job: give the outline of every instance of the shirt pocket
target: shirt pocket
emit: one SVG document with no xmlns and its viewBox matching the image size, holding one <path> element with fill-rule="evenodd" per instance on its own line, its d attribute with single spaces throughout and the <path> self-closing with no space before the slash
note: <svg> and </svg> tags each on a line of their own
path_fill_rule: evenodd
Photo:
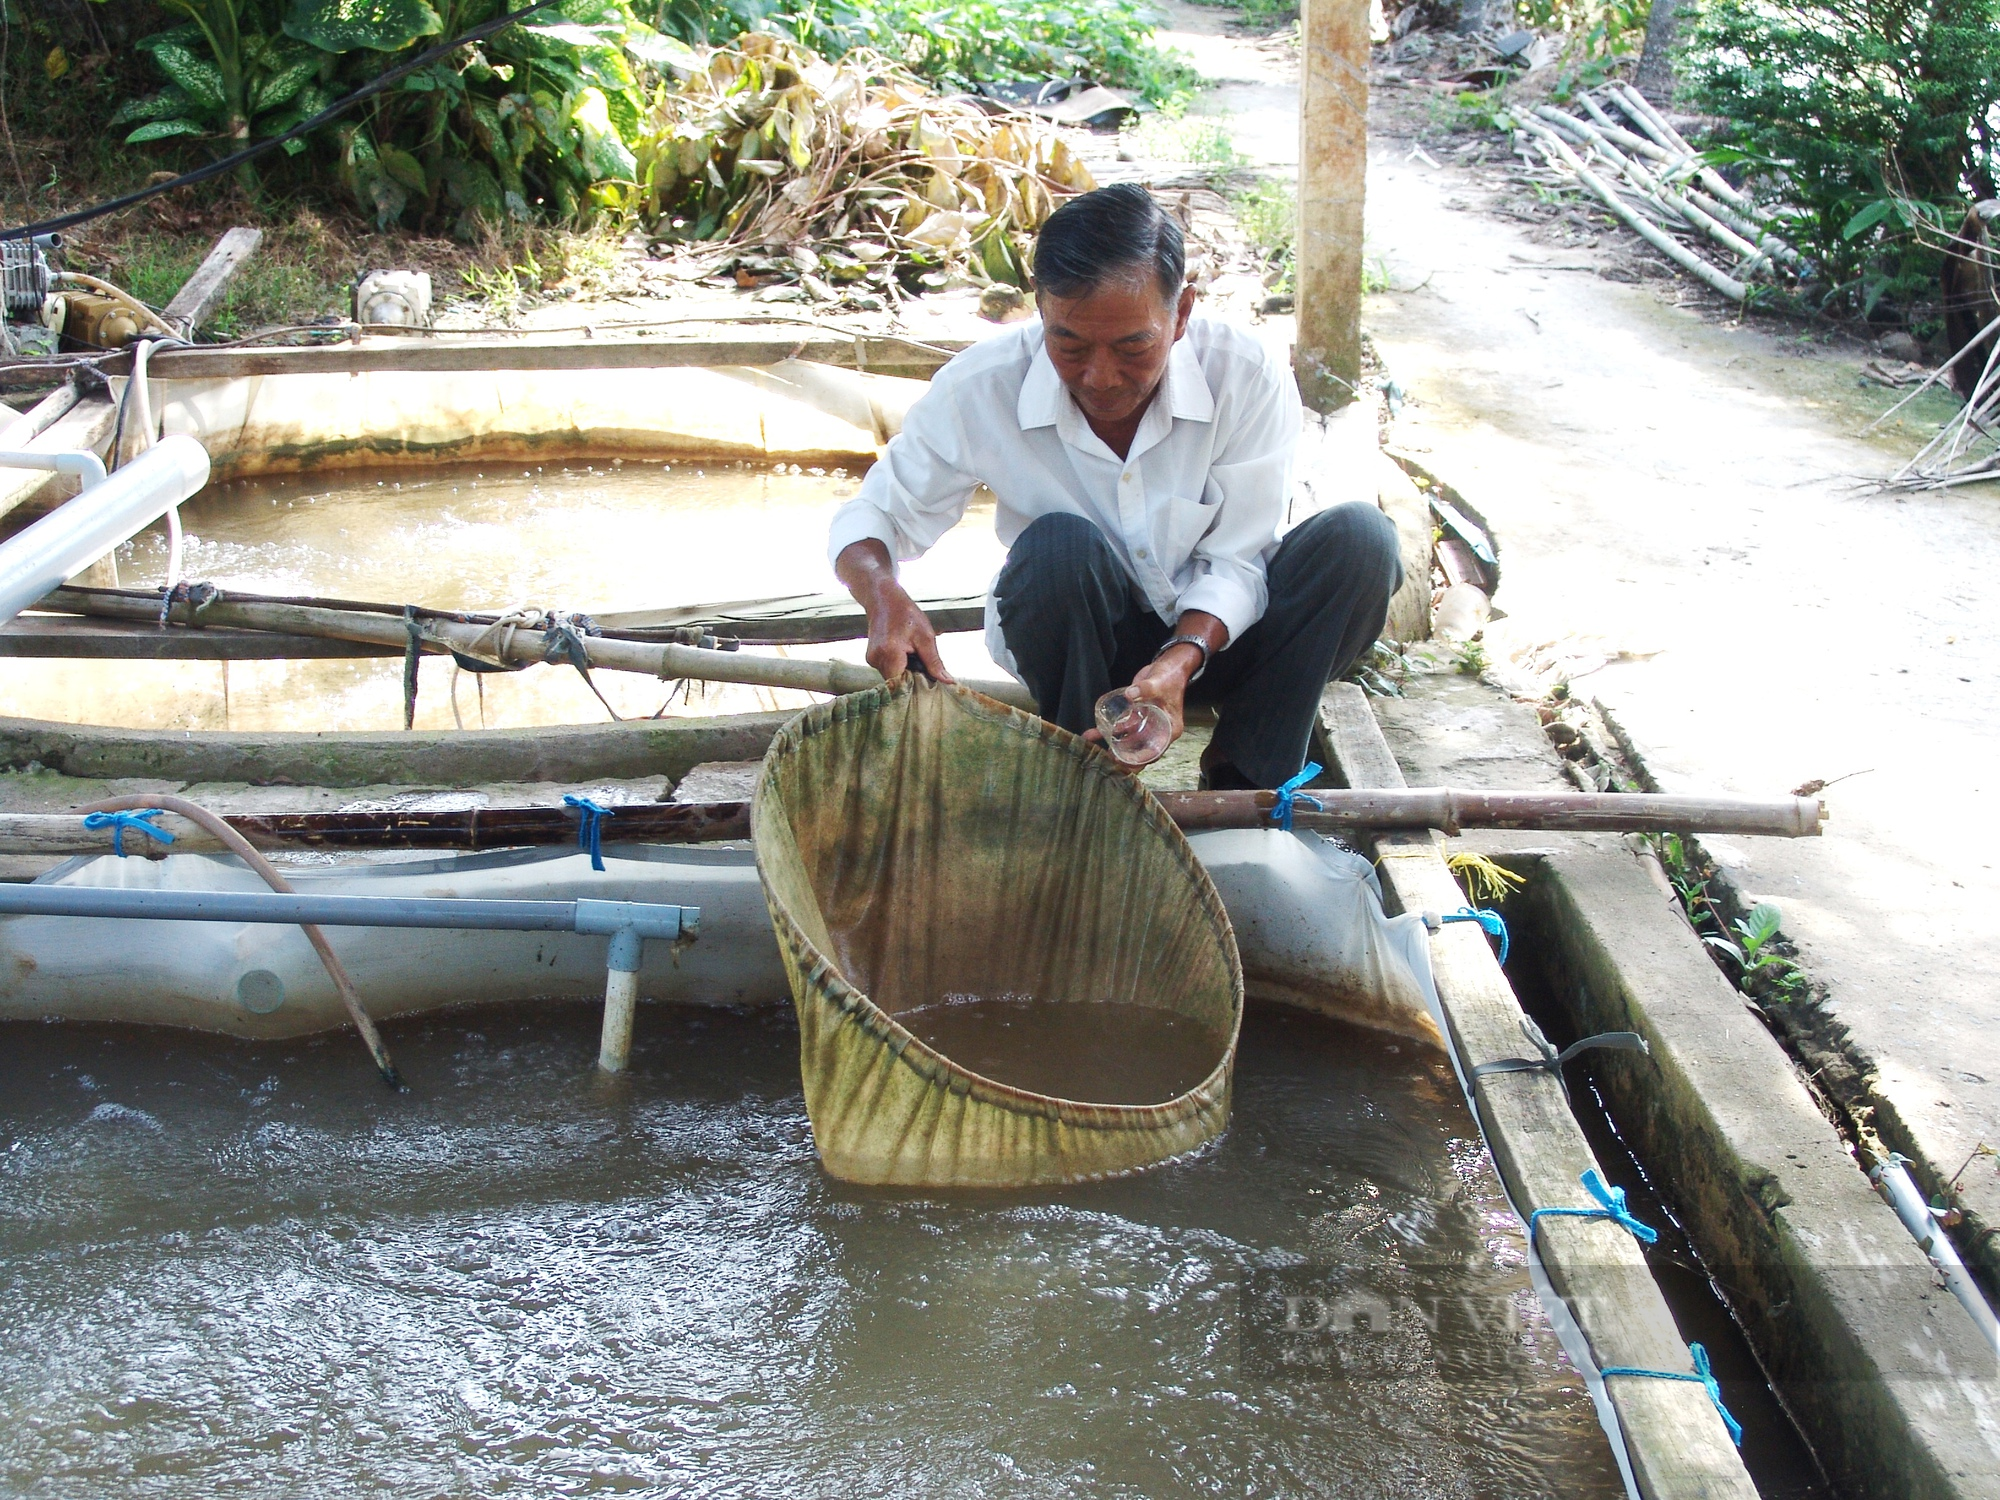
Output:
<svg viewBox="0 0 2000 1500">
<path fill-rule="evenodd" d="M 1176 564 L 1191 554 L 1219 516 L 1219 504 L 1208 504 L 1197 498 L 1168 496 L 1154 519 L 1155 540 L 1164 559 Z"/>
</svg>

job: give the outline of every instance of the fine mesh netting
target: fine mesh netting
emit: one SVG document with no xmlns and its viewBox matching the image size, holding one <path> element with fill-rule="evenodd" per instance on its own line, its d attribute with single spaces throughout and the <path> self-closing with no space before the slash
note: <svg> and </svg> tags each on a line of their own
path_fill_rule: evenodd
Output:
<svg viewBox="0 0 2000 1500">
<path fill-rule="evenodd" d="M 829 1173 L 856 1182 L 920 1186 L 1049 1184 L 1137 1171 L 1199 1146 L 1223 1129 L 1244 992 L 1228 914 L 1184 837 L 1146 791 L 1105 756 L 1043 721 L 960 689 L 908 679 L 808 709 L 779 734 L 764 762 L 752 813 L 758 866 L 799 1015 L 804 1089 L 818 1151 Z"/>
</svg>

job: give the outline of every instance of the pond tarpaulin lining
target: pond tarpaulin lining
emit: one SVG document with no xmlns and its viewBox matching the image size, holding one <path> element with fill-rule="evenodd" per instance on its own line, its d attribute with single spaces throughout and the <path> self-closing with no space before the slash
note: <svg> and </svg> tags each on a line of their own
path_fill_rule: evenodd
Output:
<svg viewBox="0 0 2000 1500">
<path fill-rule="evenodd" d="M 752 809 L 757 862 L 799 1015 L 804 1092 L 819 1154 L 830 1174 L 854 1182 L 916 1186 L 1016 1186 L 1080 1181 L 1137 1171 L 1199 1147 L 1225 1127 L 1244 985 L 1230 921 L 1215 888 L 1178 828 L 1138 781 L 1065 730 L 970 692 L 912 677 L 810 708 L 779 733 L 764 762 Z M 1038 1094 L 971 1072 L 919 1040 L 897 1015 L 962 994 L 1151 1006 L 1197 1024 L 1212 1042 L 1214 1068 L 1194 1087 L 1160 1103 L 1110 1104 Z"/>
</svg>

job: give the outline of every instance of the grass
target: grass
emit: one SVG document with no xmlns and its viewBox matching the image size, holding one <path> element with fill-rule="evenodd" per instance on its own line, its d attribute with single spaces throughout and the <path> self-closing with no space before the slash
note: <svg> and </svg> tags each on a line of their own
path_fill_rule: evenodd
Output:
<svg viewBox="0 0 2000 1500">
<path fill-rule="evenodd" d="M 211 337 L 230 339 L 273 324 L 309 322 L 324 315 L 347 316 L 352 275 L 336 241 L 313 220 L 310 224 L 268 228 L 259 252 L 240 268 L 202 328 Z M 100 263 L 102 273 L 152 307 L 163 307 L 196 269 L 211 247 L 206 233 L 182 239 L 147 236 Z"/>
<path fill-rule="evenodd" d="M 1244 162 L 1222 117 L 1186 114 L 1186 99 L 1178 98 L 1170 101 L 1125 134 L 1125 144 L 1139 155 L 1178 162 L 1232 169 Z"/>
<path fill-rule="evenodd" d="M 1295 186 L 1289 181 L 1267 179 L 1259 181 L 1233 199 L 1233 206 L 1246 239 L 1268 264 L 1282 273 L 1272 287 L 1276 292 L 1285 293 L 1293 290 L 1298 210 Z"/>
<path fill-rule="evenodd" d="M 611 292 L 618 274 L 621 228 L 614 222 L 577 230 L 546 226 L 510 226 L 510 232 L 475 246 L 399 233 L 379 235 L 336 207 L 323 213 L 299 203 L 261 208 L 238 199 L 176 224 L 144 224 L 144 210 L 111 227 L 95 226 L 63 252 L 64 267 L 104 277 L 157 309 L 164 306 L 202 261 L 223 229 L 238 223 L 265 229 L 258 252 L 240 268 L 200 331 L 204 338 L 228 340 L 262 329 L 351 316 L 353 283 L 370 269 L 428 270 L 439 306 L 452 299 L 467 301 L 483 320 L 510 321 L 525 307 L 549 299 Z"/>
</svg>

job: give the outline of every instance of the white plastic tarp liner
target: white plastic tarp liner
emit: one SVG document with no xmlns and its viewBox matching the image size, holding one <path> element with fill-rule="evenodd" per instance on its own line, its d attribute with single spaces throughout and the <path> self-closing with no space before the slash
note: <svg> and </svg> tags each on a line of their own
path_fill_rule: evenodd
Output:
<svg viewBox="0 0 2000 1500">
<path fill-rule="evenodd" d="M 1196 832 L 1188 839 L 1228 907 L 1250 997 L 1297 1005 L 1342 1019 L 1439 1044 L 1426 934 L 1421 915 L 1385 916 L 1376 873 L 1368 859 L 1318 835 L 1253 829 Z"/>
<path fill-rule="evenodd" d="M 134 1021 L 262 1037 L 298 1035 L 348 1024 L 337 996 L 300 929 L 277 925 L 36 917 L 0 918 L 0 1017 Z M 1369 861 L 1322 838 L 1268 829 L 1198 832 L 1189 839 L 1227 905 L 1251 995 L 1437 1043 L 1427 949 L 1420 916 L 1386 917 Z M 647 943 L 639 988 L 645 999 L 708 1004 L 781 1004 L 791 998 L 749 849 L 613 845 L 604 850 L 605 872 L 593 872 L 582 852 L 550 851 L 348 861 L 323 867 L 283 864 L 282 871 L 301 893 L 546 900 L 585 898 L 688 904 L 701 909 L 700 937 L 675 955 L 666 943 Z M 325 930 L 372 1014 L 393 1015 L 477 1004 L 557 998 L 602 999 L 606 939 L 572 934 L 333 927 Z M 257 891 L 263 882 L 228 856 L 172 855 L 162 859 L 101 857 L 73 860 L 42 879 L 62 884 L 147 889 Z"/>
<path fill-rule="evenodd" d="M 188 380 L 152 378 L 152 402 L 163 432 L 194 436 L 209 450 L 219 479 L 335 465 L 345 468 L 443 461 L 532 460 L 538 462 L 604 457 L 867 464 L 901 427 L 903 415 L 928 383 L 790 360 L 768 367 L 656 367 L 565 370 L 370 371 Z M 114 400 L 124 383 L 113 380 Z"/>
<path fill-rule="evenodd" d="M 163 1023 L 251 1036 L 289 1036 L 348 1025 L 336 992 L 299 927 L 279 925 L 44 917 L 0 918 L 0 1015 Z M 645 944 L 639 991 L 646 998 L 709 1004 L 778 1004 L 790 997 L 749 850 L 606 847 L 601 874 L 582 852 L 531 851 L 312 867 L 284 864 L 280 870 L 300 893 L 483 899 L 645 901 L 700 907 L 700 939 L 676 952 L 666 941 Z M 330 927 L 323 929 L 372 1014 L 387 1015 L 509 1001 L 604 998 L 607 938 L 569 933 Z M 186 855 L 160 859 L 101 857 L 76 861 L 44 878 L 70 886 L 262 892 L 263 881 L 228 856 Z"/>
</svg>

